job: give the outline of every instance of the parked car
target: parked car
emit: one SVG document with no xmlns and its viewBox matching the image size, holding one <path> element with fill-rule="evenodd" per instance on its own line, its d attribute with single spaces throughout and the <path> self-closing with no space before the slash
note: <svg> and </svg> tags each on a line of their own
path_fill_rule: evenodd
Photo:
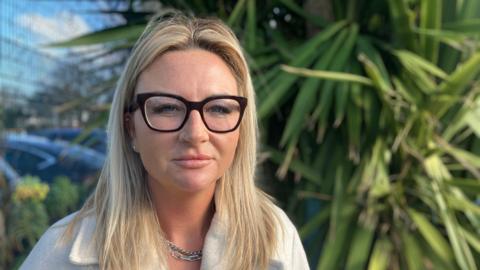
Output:
<svg viewBox="0 0 480 270">
<path fill-rule="evenodd" d="M 0 142 L 0 153 L 3 153 L 5 159 L 21 176 L 28 175 L 37 176 L 44 181 L 51 182 L 56 176 L 66 176 L 75 182 L 81 182 L 87 179 L 95 178 L 102 167 L 105 159 L 104 155 L 88 148 L 76 145 L 73 145 L 63 141 L 53 141 L 42 137 L 24 134 L 16 134 L 12 133 L 5 136 Z"/>
<path fill-rule="evenodd" d="M 82 128 L 51 128 L 49 129 L 44 129 L 30 132 L 30 134 L 45 137 L 51 140 L 61 140 L 71 142 L 75 142 L 81 135 L 82 137 L 77 143 L 81 145 L 92 149 L 104 154 L 106 153 L 107 143 L 107 136 L 105 131 L 100 129 L 95 129 L 89 132 L 85 132 Z"/>
</svg>

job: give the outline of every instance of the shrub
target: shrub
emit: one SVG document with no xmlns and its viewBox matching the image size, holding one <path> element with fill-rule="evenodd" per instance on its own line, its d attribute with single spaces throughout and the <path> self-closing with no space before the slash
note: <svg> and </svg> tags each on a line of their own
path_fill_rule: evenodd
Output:
<svg viewBox="0 0 480 270">
<path fill-rule="evenodd" d="M 11 208 L 8 214 L 7 225 L 7 237 L 9 250 L 14 256 L 29 251 L 48 227 L 48 217 L 46 209 L 43 202 L 47 195 L 49 188 L 47 184 L 41 182 L 38 177 L 26 176 L 17 186 L 12 196 Z M 19 264 L 18 259 L 15 264 Z"/>
<path fill-rule="evenodd" d="M 46 199 L 45 204 L 51 223 L 57 220 L 74 211 L 78 209 L 79 195 L 79 188 L 76 184 L 72 183 L 68 177 L 58 177 L 54 180 Z"/>
</svg>

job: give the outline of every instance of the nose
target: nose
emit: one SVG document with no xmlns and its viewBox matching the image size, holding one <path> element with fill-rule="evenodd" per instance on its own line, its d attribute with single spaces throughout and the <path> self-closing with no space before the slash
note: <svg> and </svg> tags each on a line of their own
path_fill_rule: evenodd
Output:
<svg viewBox="0 0 480 270">
<path fill-rule="evenodd" d="M 208 141 L 209 137 L 209 132 L 203 121 L 201 116 L 199 112 L 195 110 L 191 111 L 187 121 L 182 128 L 179 135 L 181 140 L 194 144 L 203 142 Z"/>
</svg>

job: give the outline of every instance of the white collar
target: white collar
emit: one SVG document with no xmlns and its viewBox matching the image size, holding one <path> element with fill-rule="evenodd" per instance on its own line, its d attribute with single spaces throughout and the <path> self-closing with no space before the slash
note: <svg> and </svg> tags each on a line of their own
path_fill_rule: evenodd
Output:
<svg viewBox="0 0 480 270">
<path fill-rule="evenodd" d="M 99 261 L 95 242 L 93 238 L 94 233 L 96 225 L 96 218 L 92 215 L 88 215 L 82 219 L 80 225 L 79 229 L 74 238 L 72 247 L 69 255 L 69 259 L 73 264 L 78 265 L 85 265 L 98 264 Z"/>
</svg>

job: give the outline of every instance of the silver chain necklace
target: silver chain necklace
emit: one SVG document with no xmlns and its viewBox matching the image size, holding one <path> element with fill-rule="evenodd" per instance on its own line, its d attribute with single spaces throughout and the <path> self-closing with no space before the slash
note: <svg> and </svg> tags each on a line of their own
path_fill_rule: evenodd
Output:
<svg viewBox="0 0 480 270">
<path fill-rule="evenodd" d="M 181 248 L 177 246 L 171 242 L 167 240 L 166 240 L 170 253 L 172 256 L 178 259 L 188 261 L 197 261 L 202 259 L 202 249 L 201 249 L 197 251 L 188 251 Z"/>
</svg>

